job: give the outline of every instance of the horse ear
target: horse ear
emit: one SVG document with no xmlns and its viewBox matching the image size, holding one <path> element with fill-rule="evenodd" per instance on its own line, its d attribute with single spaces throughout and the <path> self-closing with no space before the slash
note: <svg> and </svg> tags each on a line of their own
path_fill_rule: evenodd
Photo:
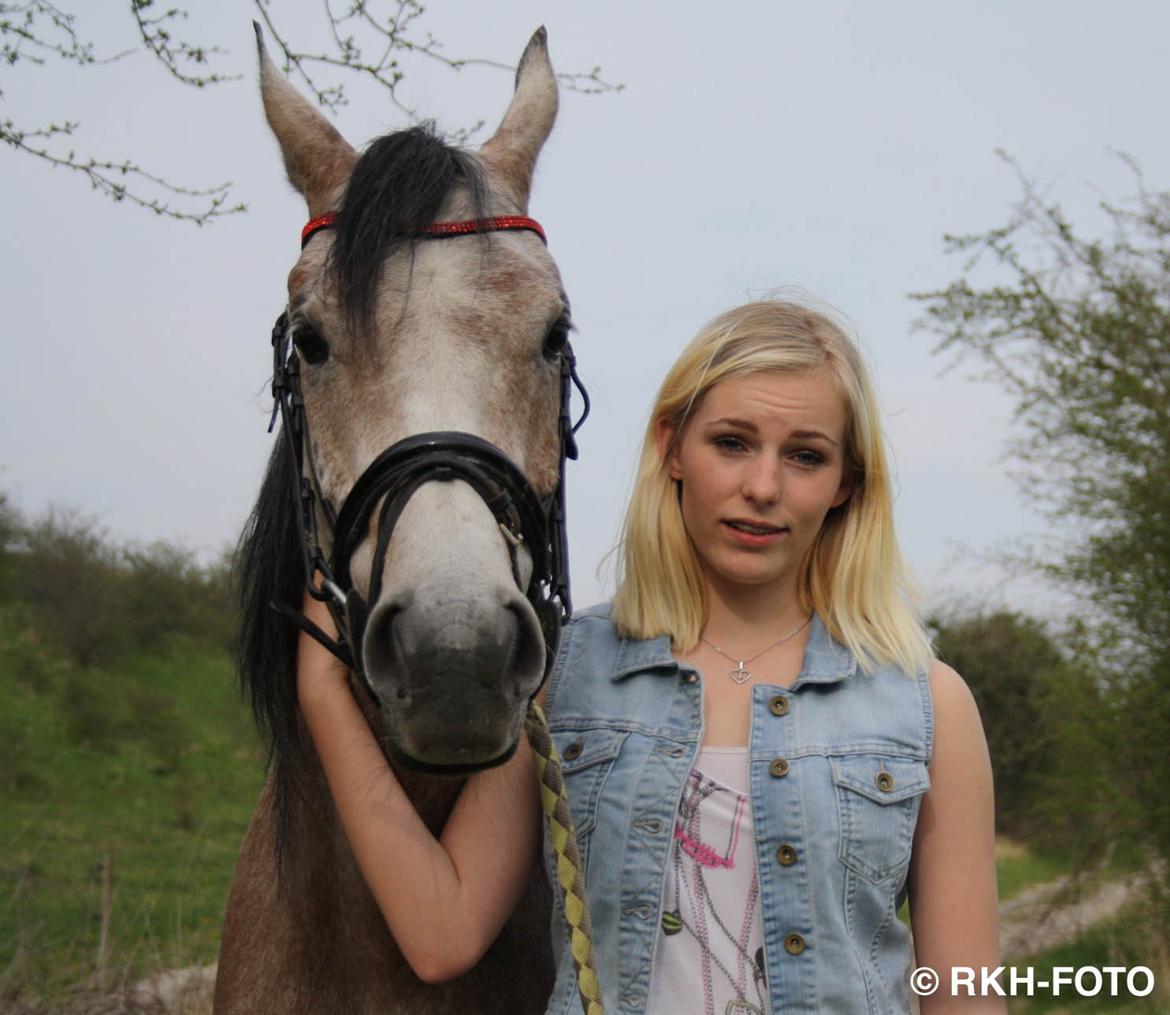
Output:
<svg viewBox="0 0 1170 1015">
<path fill-rule="evenodd" d="M 260 87 L 266 118 L 280 146 L 290 184 L 306 198 L 311 218 L 331 210 L 338 188 L 347 181 L 358 155 L 328 120 L 289 83 L 268 55 L 259 24 L 254 22 L 260 66 Z"/>
<path fill-rule="evenodd" d="M 558 106 L 558 88 L 547 50 L 547 33 L 543 26 L 534 33 L 525 50 L 517 69 L 514 96 L 496 132 L 481 148 L 481 156 L 503 179 L 522 207 L 526 209 L 536 159 L 553 126 Z"/>
</svg>

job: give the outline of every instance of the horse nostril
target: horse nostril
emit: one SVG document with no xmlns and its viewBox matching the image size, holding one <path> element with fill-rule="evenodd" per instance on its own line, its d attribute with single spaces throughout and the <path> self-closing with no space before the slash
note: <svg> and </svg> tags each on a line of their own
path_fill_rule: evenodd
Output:
<svg viewBox="0 0 1170 1015">
<path fill-rule="evenodd" d="M 390 671 L 401 652 L 396 640 L 395 625 L 396 620 L 406 607 L 396 602 L 391 602 L 377 611 L 365 633 L 363 647 L 368 669 L 371 674 Z M 404 697 L 409 693 L 402 687 L 398 692 L 399 698 Z"/>
<path fill-rule="evenodd" d="M 535 688 L 534 679 L 537 683 L 543 672 L 545 646 L 539 625 L 531 616 L 527 602 L 517 596 L 509 600 L 507 607 L 513 618 L 515 626 L 510 665 L 508 688 L 516 699 L 528 697 Z"/>
</svg>

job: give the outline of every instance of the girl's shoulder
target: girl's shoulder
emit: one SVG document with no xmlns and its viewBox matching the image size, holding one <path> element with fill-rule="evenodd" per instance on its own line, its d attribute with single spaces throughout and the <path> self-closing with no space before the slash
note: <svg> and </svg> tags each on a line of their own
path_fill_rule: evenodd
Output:
<svg viewBox="0 0 1170 1015">
<path fill-rule="evenodd" d="M 665 636 L 642 640 L 623 637 L 612 620 L 611 603 L 605 602 L 574 613 L 562 632 L 556 659 L 550 679 L 548 698 L 549 711 L 594 712 L 602 715 L 621 701 L 629 701 L 631 694 L 648 693 L 634 690 L 643 683 L 628 679 L 642 673 L 657 674 L 678 670 L 678 663 L 671 653 L 669 638 Z"/>
<path fill-rule="evenodd" d="M 612 603 L 604 602 L 574 612 L 562 631 L 558 648 L 557 669 L 563 669 L 571 656 L 579 665 L 583 654 L 610 656 L 620 650 L 622 640 L 611 618 Z"/>
</svg>

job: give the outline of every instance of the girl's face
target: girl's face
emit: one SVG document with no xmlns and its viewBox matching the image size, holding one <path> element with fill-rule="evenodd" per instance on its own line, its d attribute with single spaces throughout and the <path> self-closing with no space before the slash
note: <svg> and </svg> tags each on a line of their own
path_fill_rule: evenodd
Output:
<svg viewBox="0 0 1170 1015">
<path fill-rule="evenodd" d="M 674 447 L 667 451 L 675 430 L 667 420 L 659 421 L 657 443 L 671 477 L 680 481 L 682 518 L 709 585 L 726 587 L 765 586 L 771 591 L 794 593 L 799 566 L 814 541 L 829 510 L 842 504 L 852 492 L 844 480 L 846 405 L 828 368 L 809 371 L 755 373 L 729 377 L 709 390 L 690 417 Z"/>
</svg>

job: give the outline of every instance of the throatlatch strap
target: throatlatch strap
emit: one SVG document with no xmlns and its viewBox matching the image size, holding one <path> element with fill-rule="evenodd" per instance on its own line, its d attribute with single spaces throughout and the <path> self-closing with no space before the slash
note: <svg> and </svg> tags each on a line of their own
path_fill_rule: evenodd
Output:
<svg viewBox="0 0 1170 1015">
<path fill-rule="evenodd" d="M 585 1015 L 605 1015 L 593 951 L 592 930 L 579 851 L 561 765 L 542 710 L 534 701 L 530 701 L 525 726 L 536 764 L 542 804 L 557 859 L 557 877 L 564 894 L 565 913 L 570 932 L 570 948 L 577 976 L 578 990 Z"/>
</svg>

